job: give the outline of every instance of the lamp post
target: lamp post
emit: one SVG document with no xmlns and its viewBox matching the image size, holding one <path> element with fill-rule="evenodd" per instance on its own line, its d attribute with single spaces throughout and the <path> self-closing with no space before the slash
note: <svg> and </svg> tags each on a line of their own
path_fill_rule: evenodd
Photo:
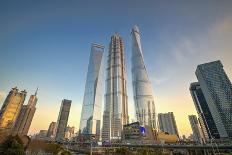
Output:
<svg viewBox="0 0 232 155">
<path fill-rule="evenodd" d="M 94 139 L 96 138 L 92 135 L 91 134 L 90 141 L 90 155 L 92 155 L 92 139 Z"/>
<path fill-rule="evenodd" d="M 90 155 L 92 155 L 92 143 L 90 139 Z"/>
</svg>

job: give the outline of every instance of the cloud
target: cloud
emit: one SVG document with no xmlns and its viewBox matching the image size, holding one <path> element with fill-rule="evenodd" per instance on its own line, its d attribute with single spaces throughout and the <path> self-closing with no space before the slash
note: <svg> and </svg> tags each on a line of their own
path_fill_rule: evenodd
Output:
<svg viewBox="0 0 232 155">
<path fill-rule="evenodd" d="M 161 78 L 156 77 L 152 77 L 151 79 L 153 84 L 158 85 L 159 85 L 169 80 L 171 78 L 165 77 L 159 77 Z"/>
<path fill-rule="evenodd" d="M 231 45 L 232 35 L 232 18 L 230 17 L 226 17 L 216 22 L 209 26 L 208 31 L 206 29 L 205 33 L 198 34 L 197 36 L 190 36 L 188 37 L 184 36 L 176 41 L 173 41 L 173 44 L 170 45 L 170 52 L 176 62 L 180 64 L 186 63 L 194 57 L 198 57 L 198 60 L 203 59 L 212 58 L 212 60 L 217 59 L 222 59 L 222 56 L 225 60 L 232 56 L 231 55 L 232 43 Z M 201 55 L 201 57 L 197 56 Z"/>
<path fill-rule="evenodd" d="M 197 52 L 195 46 L 194 42 L 190 39 L 185 37 L 178 40 L 178 41 L 171 45 L 171 47 L 170 51 L 175 59 L 178 63 L 182 63 L 184 62 L 190 57 Z"/>
<path fill-rule="evenodd" d="M 230 17 L 231 18 L 226 18 L 221 22 L 220 22 L 215 26 L 213 30 L 215 30 L 218 34 L 222 34 L 225 35 L 230 34 L 231 36 L 232 32 L 232 18 Z"/>
</svg>

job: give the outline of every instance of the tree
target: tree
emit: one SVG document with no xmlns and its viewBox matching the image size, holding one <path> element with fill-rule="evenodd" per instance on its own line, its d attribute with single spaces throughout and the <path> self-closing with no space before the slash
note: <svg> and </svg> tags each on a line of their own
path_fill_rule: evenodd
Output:
<svg viewBox="0 0 232 155">
<path fill-rule="evenodd" d="M 14 136 L 10 135 L 2 144 L 0 147 L 2 152 L 0 153 L 3 155 L 23 155 L 25 154 L 22 140 L 20 138 L 18 135 Z"/>
<path fill-rule="evenodd" d="M 161 150 L 157 149 L 153 149 L 146 147 L 144 147 L 139 149 L 138 148 L 137 153 L 139 155 L 164 155 Z"/>
<path fill-rule="evenodd" d="M 61 154 L 62 155 L 70 155 L 72 154 L 68 151 L 64 150 Z"/>
<path fill-rule="evenodd" d="M 117 155 L 122 155 L 126 154 L 129 155 L 130 153 L 130 152 L 127 148 L 123 147 L 119 148 L 117 148 L 115 152 Z"/>
</svg>

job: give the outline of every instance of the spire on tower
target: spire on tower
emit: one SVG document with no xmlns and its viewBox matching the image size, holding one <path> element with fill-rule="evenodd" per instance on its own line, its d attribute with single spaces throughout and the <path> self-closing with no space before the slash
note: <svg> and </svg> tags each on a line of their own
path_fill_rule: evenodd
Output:
<svg viewBox="0 0 232 155">
<path fill-rule="evenodd" d="M 38 91 L 38 86 L 35 93 L 35 97 L 36 96 Z"/>
</svg>

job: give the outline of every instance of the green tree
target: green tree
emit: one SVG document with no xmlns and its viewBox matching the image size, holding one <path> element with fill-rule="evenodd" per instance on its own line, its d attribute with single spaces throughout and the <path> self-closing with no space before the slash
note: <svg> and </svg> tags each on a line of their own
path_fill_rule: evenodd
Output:
<svg viewBox="0 0 232 155">
<path fill-rule="evenodd" d="M 115 154 L 120 155 L 125 155 L 125 154 L 129 155 L 130 153 L 130 152 L 127 148 L 123 147 L 119 148 L 117 148 L 115 152 Z"/>
<path fill-rule="evenodd" d="M 72 154 L 68 151 L 64 150 L 61 154 L 62 155 L 70 155 Z"/>
<path fill-rule="evenodd" d="M 153 149 L 146 147 L 144 147 L 139 149 L 138 148 L 137 153 L 139 155 L 163 155 L 162 151 L 158 149 Z"/>
<path fill-rule="evenodd" d="M 2 152 L 0 153 L 3 155 L 23 155 L 25 154 L 22 140 L 20 138 L 18 135 L 14 136 L 12 136 L 10 135 L 2 144 L 0 147 Z"/>
</svg>

